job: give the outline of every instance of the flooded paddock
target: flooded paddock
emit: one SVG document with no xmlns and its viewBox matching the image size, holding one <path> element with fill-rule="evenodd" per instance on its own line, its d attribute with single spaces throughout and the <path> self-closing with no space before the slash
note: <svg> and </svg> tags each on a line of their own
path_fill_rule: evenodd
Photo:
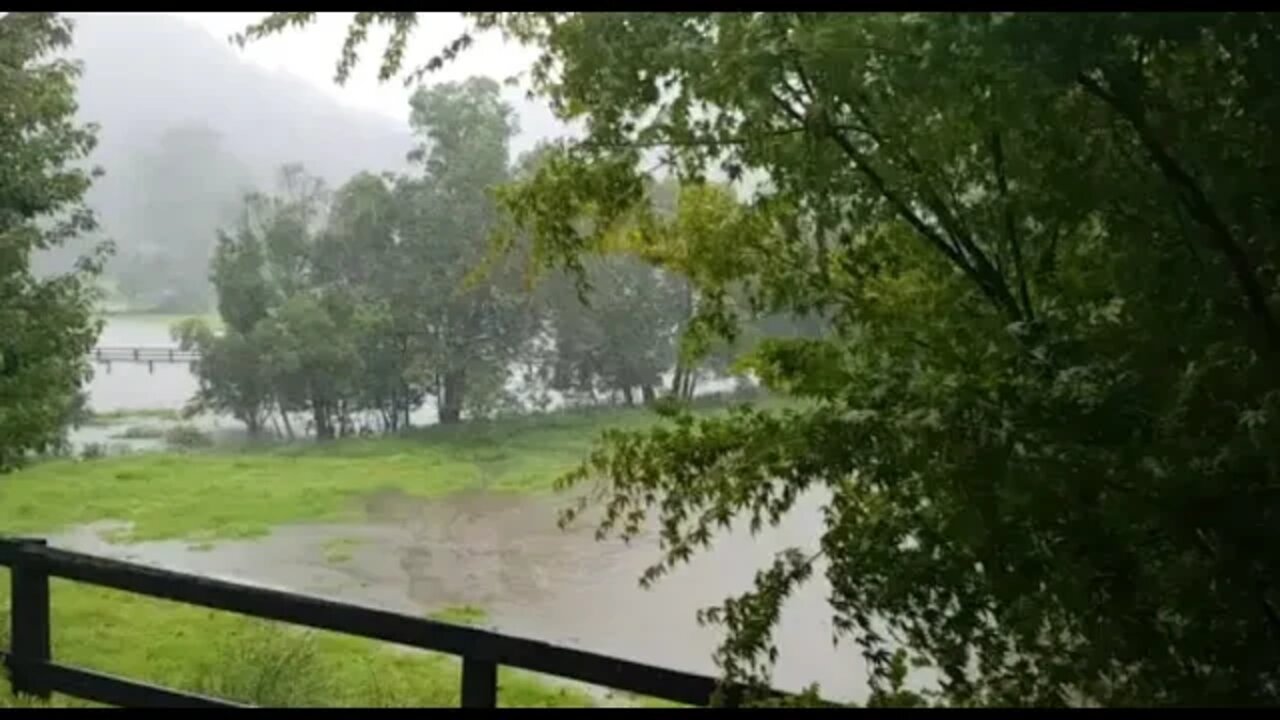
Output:
<svg viewBox="0 0 1280 720">
<path fill-rule="evenodd" d="M 95 523 L 49 538 L 55 546 L 195 573 L 326 597 L 418 615 L 462 605 L 477 606 L 487 613 L 482 625 L 508 633 L 688 671 L 715 674 L 712 658 L 720 630 L 696 623 L 695 611 L 749 588 L 754 575 L 780 549 L 791 546 L 814 547 L 819 501 L 811 497 L 781 526 L 754 536 L 734 531 L 646 590 L 637 584 L 641 573 L 659 554 L 652 533 L 627 544 L 618 541 L 596 542 L 591 525 L 582 524 L 561 532 L 554 523 L 562 500 L 546 496 L 468 492 L 427 502 L 387 488 L 360 498 L 368 519 L 366 523 L 285 525 L 261 539 L 220 541 L 210 546 L 182 540 L 115 544 L 107 539 L 119 524 Z M 817 577 L 788 601 L 778 633 L 780 655 L 774 679 L 778 688 L 796 690 L 817 681 L 827 697 L 857 701 L 865 696 L 864 662 L 852 644 L 834 645 L 824 579 Z"/>
</svg>

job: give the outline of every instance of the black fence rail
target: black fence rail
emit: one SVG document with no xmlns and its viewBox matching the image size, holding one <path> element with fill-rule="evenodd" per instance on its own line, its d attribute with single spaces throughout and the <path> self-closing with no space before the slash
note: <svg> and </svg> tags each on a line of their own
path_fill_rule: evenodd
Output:
<svg viewBox="0 0 1280 720">
<path fill-rule="evenodd" d="M 200 355 L 197 351 L 183 350 L 176 347 L 158 346 L 101 346 L 93 348 L 91 355 L 94 361 L 103 363 L 124 362 L 135 362 L 152 364 L 157 362 L 168 363 L 190 363 L 200 360 Z"/>
<path fill-rule="evenodd" d="M 0 539 L 0 564 L 11 570 L 10 647 L 3 657 L 15 692 L 48 699 L 54 692 L 111 705 L 131 707 L 244 707 L 234 702 L 159 687 L 53 662 L 51 649 L 50 578 L 56 577 L 183 603 L 451 654 L 461 658 L 461 706 L 492 709 L 497 704 L 497 667 L 503 665 L 694 706 L 708 706 L 719 689 L 721 704 L 737 705 L 743 697 L 742 688 L 724 687 L 714 678 L 644 664 L 527 639 L 380 610 L 51 548 L 39 539 Z"/>
</svg>

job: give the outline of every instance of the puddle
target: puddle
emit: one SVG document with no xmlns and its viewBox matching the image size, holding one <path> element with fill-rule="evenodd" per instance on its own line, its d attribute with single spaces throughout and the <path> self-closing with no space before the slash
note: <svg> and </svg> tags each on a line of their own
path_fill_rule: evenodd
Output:
<svg viewBox="0 0 1280 720">
<path fill-rule="evenodd" d="M 649 535 L 627 544 L 595 541 L 591 524 L 560 531 L 554 521 L 563 499 L 469 491 L 427 502 L 389 489 L 362 498 L 368 521 L 361 524 L 318 524 L 281 526 L 263 539 L 222 541 L 203 547 L 183 540 L 115 545 L 105 539 L 119 524 L 93 523 L 50 538 L 51 545 L 183 571 L 347 601 L 422 616 L 449 606 L 473 605 L 487 612 L 482 626 L 513 634 L 687 671 L 716 674 L 711 657 L 720 635 L 718 629 L 698 626 L 695 611 L 750 588 L 753 577 L 781 549 L 791 546 L 813 548 L 820 525 L 819 497 L 804 498 L 784 525 L 755 536 L 734 531 L 645 591 L 637 583 L 642 570 L 657 557 L 657 539 Z M 777 687 L 794 691 L 816 681 L 831 699 L 862 700 L 866 695 L 864 660 L 852 643 L 833 644 L 825 578 L 817 577 L 789 600 L 777 633 L 780 654 L 773 680 Z"/>
</svg>

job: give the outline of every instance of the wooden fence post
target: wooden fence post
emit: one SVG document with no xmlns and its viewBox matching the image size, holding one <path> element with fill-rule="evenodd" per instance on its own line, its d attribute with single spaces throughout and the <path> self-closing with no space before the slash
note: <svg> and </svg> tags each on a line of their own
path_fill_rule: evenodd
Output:
<svg viewBox="0 0 1280 720">
<path fill-rule="evenodd" d="M 462 673 L 461 706 L 465 708 L 495 708 L 497 691 L 497 663 L 463 656 Z"/>
<path fill-rule="evenodd" d="M 49 575 L 35 564 L 23 559 L 21 549 L 17 560 L 11 568 L 10 649 L 8 660 L 12 688 L 15 693 L 31 695 L 48 700 L 51 694 L 40 680 L 40 666 L 51 661 Z M 46 545 L 45 539 L 22 540 L 22 548 Z"/>
</svg>

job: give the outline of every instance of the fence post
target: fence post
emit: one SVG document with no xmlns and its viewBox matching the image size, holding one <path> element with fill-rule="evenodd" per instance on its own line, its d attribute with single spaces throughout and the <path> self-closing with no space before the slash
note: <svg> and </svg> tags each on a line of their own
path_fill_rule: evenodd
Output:
<svg viewBox="0 0 1280 720">
<path fill-rule="evenodd" d="M 466 708 L 495 708 L 497 691 L 497 667 L 496 663 L 464 656 L 462 667 L 462 674 L 461 707 Z"/>
<path fill-rule="evenodd" d="M 44 546 L 47 542 L 42 539 L 25 539 L 20 541 L 21 546 L 16 560 L 11 568 L 10 649 L 8 660 L 12 688 L 15 693 L 31 695 L 48 700 L 52 693 L 40 680 L 39 667 L 51 660 L 49 575 L 37 565 L 23 558 L 23 551 L 32 546 Z"/>
</svg>

